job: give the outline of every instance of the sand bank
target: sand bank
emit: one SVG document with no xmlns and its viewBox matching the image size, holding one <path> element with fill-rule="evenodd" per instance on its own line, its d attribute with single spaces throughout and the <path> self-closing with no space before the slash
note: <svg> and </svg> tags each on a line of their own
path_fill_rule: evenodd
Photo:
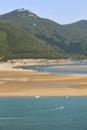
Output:
<svg viewBox="0 0 87 130">
<path fill-rule="evenodd" d="M 44 96 L 78 96 L 87 96 L 87 75 L 85 74 L 54 74 L 44 73 L 33 71 L 22 70 L 14 69 L 12 64 L 0 64 L 0 96 L 37 96 L 35 95 Z"/>
<path fill-rule="evenodd" d="M 87 66 L 54 66 L 51 68 L 55 68 L 68 69 L 87 69 Z"/>
<path fill-rule="evenodd" d="M 13 64 L 6 63 L 4 64 L 0 64 L 0 96 L 37 96 L 35 95 L 44 96 L 87 96 L 87 75 L 85 74 L 56 74 L 44 73 L 33 71 L 22 70 L 18 69 L 14 69 L 15 65 Z"/>
</svg>

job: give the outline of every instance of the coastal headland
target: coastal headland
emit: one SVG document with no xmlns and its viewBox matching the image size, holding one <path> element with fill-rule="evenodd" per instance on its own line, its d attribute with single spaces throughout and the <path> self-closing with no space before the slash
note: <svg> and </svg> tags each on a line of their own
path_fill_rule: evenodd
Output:
<svg viewBox="0 0 87 130">
<path fill-rule="evenodd" d="M 87 96 L 87 74 L 56 74 L 40 72 L 35 71 L 31 70 L 26 70 L 13 68 L 16 66 L 19 66 L 23 64 L 21 63 L 22 64 L 5 63 L 1 63 L 0 66 L 0 96 L 5 97 L 17 97 L 26 96 L 24 97 L 31 96 L 66 96 Z M 67 70 L 69 68 L 68 66 Z"/>
</svg>

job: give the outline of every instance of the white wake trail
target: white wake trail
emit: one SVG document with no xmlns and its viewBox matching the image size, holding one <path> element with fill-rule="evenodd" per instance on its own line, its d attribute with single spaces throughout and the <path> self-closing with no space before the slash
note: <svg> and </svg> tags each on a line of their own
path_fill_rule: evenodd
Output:
<svg viewBox="0 0 87 130">
<path fill-rule="evenodd" d="M 0 117 L 0 120 L 22 120 L 26 118 L 22 118 L 10 117 Z"/>
<path fill-rule="evenodd" d="M 62 106 L 59 107 L 54 108 L 50 109 L 43 110 L 46 111 L 50 111 L 61 110 L 65 108 Z"/>
</svg>

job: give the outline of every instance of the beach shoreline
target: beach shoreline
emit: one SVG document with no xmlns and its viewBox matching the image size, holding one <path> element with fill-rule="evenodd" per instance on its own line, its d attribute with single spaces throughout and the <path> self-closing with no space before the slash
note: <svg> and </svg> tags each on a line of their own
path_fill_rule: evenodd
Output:
<svg viewBox="0 0 87 130">
<path fill-rule="evenodd" d="M 75 96 L 87 96 L 87 74 L 56 74 L 40 72 L 32 70 L 26 70 L 14 68 L 14 67 L 19 66 L 20 66 L 20 64 L 6 63 L 1 63 L 0 66 L 0 97 L 30 97 L 39 95 L 40 96 Z"/>
</svg>

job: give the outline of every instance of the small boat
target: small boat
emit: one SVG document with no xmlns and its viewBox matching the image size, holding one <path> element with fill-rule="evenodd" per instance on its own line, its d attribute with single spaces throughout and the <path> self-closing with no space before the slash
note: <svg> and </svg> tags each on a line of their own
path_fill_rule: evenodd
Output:
<svg viewBox="0 0 87 130">
<path fill-rule="evenodd" d="M 57 108 L 60 110 L 65 108 L 62 106 Z"/>
<path fill-rule="evenodd" d="M 70 98 L 68 97 L 70 96 L 65 96 L 66 99 Z"/>
<path fill-rule="evenodd" d="M 40 98 L 40 96 L 35 96 L 35 98 Z"/>
</svg>

